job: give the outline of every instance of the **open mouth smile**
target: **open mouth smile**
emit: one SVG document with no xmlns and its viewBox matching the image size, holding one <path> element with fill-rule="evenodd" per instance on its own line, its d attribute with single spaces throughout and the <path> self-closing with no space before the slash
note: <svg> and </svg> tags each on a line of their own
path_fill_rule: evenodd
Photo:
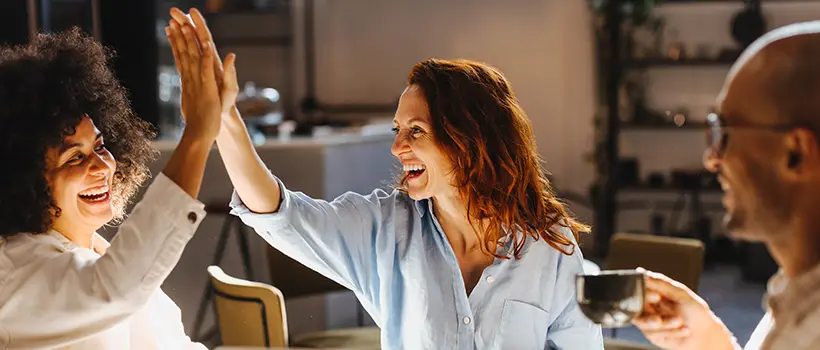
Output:
<svg viewBox="0 0 820 350">
<path fill-rule="evenodd" d="M 78 196 L 84 202 L 91 204 L 98 204 L 103 203 L 109 200 L 110 196 L 109 187 L 106 185 L 96 187 L 80 192 Z"/>
<path fill-rule="evenodd" d="M 403 169 L 407 174 L 407 180 L 409 180 L 417 178 L 422 175 L 425 171 L 427 167 L 421 164 L 405 164 L 404 166 L 403 164 Z"/>
</svg>

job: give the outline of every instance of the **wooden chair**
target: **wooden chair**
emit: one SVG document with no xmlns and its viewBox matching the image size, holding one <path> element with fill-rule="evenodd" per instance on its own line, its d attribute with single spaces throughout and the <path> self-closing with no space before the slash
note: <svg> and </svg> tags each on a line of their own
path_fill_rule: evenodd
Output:
<svg viewBox="0 0 820 350">
<path fill-rule="evenodd" d="M 229 276 L 219 266 L 209 266 L 207 270 L 212 284 L 214 306 L 217 317 L 217 322 L 223 345 L 234 346 L 285 347 L 289 344 L 288 338 L 286 310 L 283 295 L 277 288 L 261 283 L 248 281 Z"/>
<path fill-rule="evenodd" d="M 239 217 L 230 214 L 230 210 L 227 200 L 206 204 L 205 211 L 210 215 L 222 216 L 224 219 L 211 264 L 216 266 L 220 265 L 224 256 L 229 236 L 234 235 L 236 236 L 246 280 L 255 280 L 249 247 L 248 235 L 252 234 L 251 229 L 246 227 Z M 203 330 L 204 323 L 208 306 L 213 300 L 213 288 L 208 288 L 209 284 L 205 285 L 194 323 L 194 329 L 192 335 L 193 340 L 199 342 L 205 342 L 209 341 L 215 337 L 217 333 L 216 327 L 212 327 L 206 331 Z"/>
<path fill-rule="evenodd" d="M 280 290 L 264 283 L 252 282 L 229 276 L 217 266 L 209 266 L 208 270 L 214 291 L 214 304 L 217 316 L 217 322 L 222 338 L 222 345 L 227 346 L 297 347 L 306 348 L 334 348 L 374 350 L 380 349 L 380 330 L 376 327 L 364 327 L 311 332 L 289 340 L 284 296 Z"/>
<path fill-rule="evenodd" d="M 684 284 L 694 291 L 697 291 L 703 268 L 704 258 L 704 245 L 699 239 L 659 236 L 643 234 L 618 233 L 611 238 L 610 251 L 605 261 L 605 269 L 631 269 L 642 267 L 648 270 L 661 273 Z"/>
<path fill-rule="evenodd" d="M 272 247 L 268 245 L 266 253 L 269 268 L 271 284 L 278 288 L 287 299 L 319 295 L 340 291 L 347 291 L 347 288 L 344 287 L 289 257 Z M 357 327 L 369 329 L 373 332 L 378 333 L 377 327 L 364 327 L 365 319 L 365 312 L 361 305 L 357 305 Z"/>
<path fill-rule="evenodd" d="M 610 270 L 644 268 L 651 271 L 661 273 L 682 283 L 694 291 L 698 288 L 704 261 L 704 243 L 697 239 L 660 236 L 644 234 L 616 233 L 611 240 L 609 254 L 605 261 L 604 268 Z M 617 329 L 613 328 L 610 333 L 614 339 L 617 335 Z"/>
<path fill-rule="evenodd" d="M 604 341 L 604 350 L 659 350 L 661 349 L 650 344 L 645 344 L 622 340 L 606 338 Z"/>
</svg>

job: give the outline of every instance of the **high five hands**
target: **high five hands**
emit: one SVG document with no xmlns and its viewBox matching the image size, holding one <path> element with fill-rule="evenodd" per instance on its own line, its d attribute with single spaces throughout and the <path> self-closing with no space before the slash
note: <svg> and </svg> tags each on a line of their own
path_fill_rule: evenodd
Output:
<svg viewBox="0 0 820 350">
<path fill-rule="evenodd" d="M 220 131 L 222 116 L 227 116 L 233 110 L 238 92 L 238 87 L 234 54 L 228 54 L 225 59 L 224 68 L 213 42 L 212 36 L 201 13 L 195 9 L 190 9 L 190 17 L 177 8 L 172 8 L 170 13 L 172 18 L 165 30 L 172 49 L 177 69 L 180 75 L 182 95 L 181 100 L 181 110 L 186 123 L 186 129 L 195 128 L 194 130 L 214 139 Z"/>
</svg>

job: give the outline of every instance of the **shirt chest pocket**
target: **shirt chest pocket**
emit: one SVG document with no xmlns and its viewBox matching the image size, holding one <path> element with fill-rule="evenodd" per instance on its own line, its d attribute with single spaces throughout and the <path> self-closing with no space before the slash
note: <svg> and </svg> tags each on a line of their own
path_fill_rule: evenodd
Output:
<svg viewBox="0 0 820 350">
<path fill-rule="evenodd" d="M 513 300 L 505 300 L 503 306 L 500 324 L 496 338 L 496 345 L 493 349 L 544 349 L 546 344 L 547 334 L 549 323 L 549 313 L 538 307 L 524 302 Z"/>
</svg>

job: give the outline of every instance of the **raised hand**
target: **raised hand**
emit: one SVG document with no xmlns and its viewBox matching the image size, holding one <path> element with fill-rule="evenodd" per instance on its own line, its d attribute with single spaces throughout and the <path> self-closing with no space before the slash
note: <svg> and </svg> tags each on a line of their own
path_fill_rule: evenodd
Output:
<svg viewBox="0 0 820 350">
<path fill-rule="evenodd" d="M 714 315 L 704 300 L 684 285 L 667 277 L 662 274 L 645 271 L 646 277 L 646 293 L 644 310 L 633 322 L 644 334 L 647 339 L 654 344 L 665 349 L 674 350 L 703 349 L 726 350 L 734 350 L 737 345 L 732 335 L 722 322 Z"/>
<path fill-rule="evenodd" d="M 166 31 L 175 59 L 177 68 L 180 74 L 183 100 L 182 113 L 186 123 L 185 133 L 198 138 L 202 138 L 213 141 L 218 134 L 221 124 L 222 103 L 214 69 L 215 52 L 211 41 L 200 42 L 192 26 L 185 25 L 166 27 Z"/>
<path fill-rule="evenodd" d="M 222 109 L 222 115 L 227 116 L 230 112 L 235 111 L 234 105 L 238 92 L 238 85 L 235 64 L 235 55 L 231 53 L 226 56 L 224 67 L 220 59 L 215 46 L 211 45 L 213 52 L 213 68 L 220 94 Z M 172 18 L 169 25 L 172 28 L 181 28 L 187 26 L 195 29 L 195 33 L 198 41 L 213 43 L 213 39 L 205 20 L 201 13 L 195 8 L 190 9 L 190 17 L 177 8 L 172 8 L 170 12 Z M 184 93 L 182 104 L 184 108 L 187 103 Z"/>
</svg>

